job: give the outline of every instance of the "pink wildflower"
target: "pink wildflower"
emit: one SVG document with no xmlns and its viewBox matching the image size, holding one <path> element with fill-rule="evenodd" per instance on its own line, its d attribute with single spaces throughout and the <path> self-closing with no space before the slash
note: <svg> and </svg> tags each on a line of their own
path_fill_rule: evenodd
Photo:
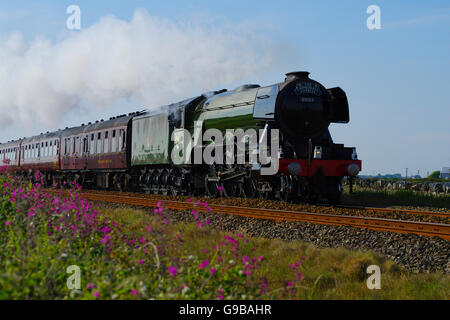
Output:
<svg viewBox="0 0 450 320">
<path fill-rule="evenodd" d="M 110 238 L 110 237 L 111 236 L 107 235 L 103 238 L 102 238 L 100 242 L 103 244 L 106 244 Z"/>
<path fill-rule="evenodd" d="M 100 294 L 100 292 L 96 291 L 97 292 L 93 292 L 93 296 L 96 298 L 98 298 Z"/>
<path fill-rule="evenodd" d="M 168 268 L 169 275 L 170 274 L 172 276 L 176 276 L 178 272 L 178 271 L 175 267 L 171 266 Z"/>
<path fill-rule="evenodd" d="M 212 274 L 216 273 L 217 270 L 215 268 L 211 268 L 210 271 L 211 275 Z"/>
<path fill-rule="evenodd" d="M 208 266 L 209 264 L 209 260 L 205 260 L 199 265 L 199 269 L 203 269 L 203 268 Z"/>
<path fill-rule="evenodd" d="M 87 289 L 90 290 L 94 287 L 94 284 L 93 283 L 89 283 L 87 286 Z"/>
</svg>

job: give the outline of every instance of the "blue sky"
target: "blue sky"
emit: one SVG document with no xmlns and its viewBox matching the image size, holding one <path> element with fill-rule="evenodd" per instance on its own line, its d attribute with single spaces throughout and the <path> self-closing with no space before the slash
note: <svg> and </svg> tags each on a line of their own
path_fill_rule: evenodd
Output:
<svg viewBox="0 0 450 320">
<path fill-rule="evenodd" d="M 357 147 L 364 174 L 397 172 L 424 173 L 450 166 L 450 104 L 448 96 L 450 89 L 450 4 L 446 1 L 247 1 L 46 1 L 19 1 L 0 1 L 0 37 L 6 37 L 15 32 L 21 32 L 26 42 L 31 42 L 37 37 L 45 37 L 56 43 L 66 36 L 66 8 L 73 3 L 81 7 L 82 31 L 97 23 L 104 15 L 112 14 L 121 20 L 130 21 L 136 8 L 145 8 L 150 15 L 176 22 L 189 17 L 212 19 L 212 24 L 236 24 L 238 28 L 259 30 L 259 36 L 280 47 L 272 48 L 280 61 L 252 76 L 248 76 L 226 86 L 250 82 L 266 85 L 282 80 L 284 73 L 296 70 L 308 70 L 311 77 L 329 87 L 339 86 L 345 90 L 349 100 L 351 121 L 348 125 L 336 124 L 331 126 L 331 132 L 336 142 Z M 79 112 L 63 118 L 57 127 L 71 126 L 94 119 L 137 110 L 137 99 L 120 100 L 100 112 Z M 6 140 L 53 129 L 39 123 L 27 129 L 17 124 L 0 130 L 0 140 Z M 376 3 L 381 9 L 381 30 L 368 30 L 366 26 L 366 7 Z M 218 88 L 198 88 L 199 92 Z"/>
</svg>

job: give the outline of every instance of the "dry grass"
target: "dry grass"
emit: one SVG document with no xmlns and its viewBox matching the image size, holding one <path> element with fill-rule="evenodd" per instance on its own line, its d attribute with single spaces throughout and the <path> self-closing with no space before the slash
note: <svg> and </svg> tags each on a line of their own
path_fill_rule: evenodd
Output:
<svg viewBox="0 0 450 320">
<path fill-rule="evenodd" d="M 289 265 L 301 259 L 302 263 L 300 269 L 303 275 L 303 281 L 299 283 L 300 289 L 295 298 L 302 299 L 450 299 L 450 276 L 441 273 L 425 274 L 413 274 L 404 270 L 392 261 L 384 259 L 372 252 L 353 251 L 342 248 L 318 248 L 311 244 L 299 241 L 291 242 L 258 238 L 250 238 L 252 248 L 248 249 L 252 256 L 257 256 L 261 255 L 265 257 L 265 263 L 259 272 L 261 277 L 267 277 L 271 283 L 279 283 L 279 288 L 283 287 L 282 280 L 292 277 L 293 272 L 289 269 Z M 144 210 L 126 209 L 113 209 L 105 206 L 99 211 L 115 220 L 122 226 L 124 232 L 138 236 L 145 232 L 143 227 L 152 222 L 153 216 Z M 204 229 L 200 230 L 191 224 L 178 223 L 171 225 L 170 231 L 174 233 L 182 233 L 187 245 L 194 252 L 199 252 L 209 244 L 217 242 L 224 238 L 225 233 L 212 229 Z M 367 276 L 366 271 L 367 266 L 374 264 L 381 267 L 381 290 L 369 290 L 366 285 Z"/>
</svg>

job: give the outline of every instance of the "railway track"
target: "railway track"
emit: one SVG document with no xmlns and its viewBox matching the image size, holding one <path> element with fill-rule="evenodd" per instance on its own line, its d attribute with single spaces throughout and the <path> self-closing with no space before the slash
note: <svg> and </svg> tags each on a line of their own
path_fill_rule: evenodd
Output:
<svg viewBox="0 0 450 320">
<path fill-rule="evenodd" d="M 426 215 L 433 216 L 448 218 L 450 217 L 450 213 L 448 212 L 427 211 L 419 210 L 400 209 L 392 208 L 369 207 L 363 206 L 340 205 L 339 205 L 338 205 L 334 207 L 346 209 L 360 210 L 364 210 L 370 212 L 392 212 L 408 214 Z"/>
<path fill-rule="evenodd" d="M 410 221 L 381 218 L 341 215 L 296 211 L 256 208 L 213 204 L 208 204 L 210 211 L 222 214 L 232 214 L 250 218 L 267 219 L 278 221 L 299 222 L 306 222 L 320 224 L 350 226 L 358 228 L 363 228 L 381 231 L 386 231 L 400 233 L 411 233 L 426 236 L 436 236 L 450 241 L 450 224 Z M 206 207 L 192 202 L 184 201 L 162 200 L 141 197 L 89 192 L 84 194 L 84 197 L 92 201 L 97 201 L 121 204 L 149 207 L 156 207 L 158 202 L 162 201 L 167 208 L 171 210 L 195 210 L 199 212 L 208 212 Z"/>
</svg>

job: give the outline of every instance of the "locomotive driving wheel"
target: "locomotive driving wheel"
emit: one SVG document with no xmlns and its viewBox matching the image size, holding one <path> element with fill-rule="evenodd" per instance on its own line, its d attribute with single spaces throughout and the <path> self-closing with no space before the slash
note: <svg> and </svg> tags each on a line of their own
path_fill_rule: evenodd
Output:
<svg viewBox="0 0 450 320">
<path fill-rule="evenodd" d="M 211 172 L 205 176 L 205 189 L 206 195 L 212 198 L 214 198 L 218 197 L 219 193 L 219 180 L 218 176 L 215 173 Z"/>
<path fill-rule="evenodd" d="M 242 184 L 242 196 L 245 198 L 256 198 L 258 194 L 257 185 L 255 178 L 250 176 L 251 177 L 244 177 Z"/>
<path fill-rule="evenodd" d="M 337 177 L 328 177 L 327 180 L 327 198 L 330 204 L 332 205 L 336 205 L 340 203 L 343 187 L 342 189 L 341 179 Z"/>
<path fill-rule="evenodd" d="M 280 199 L 287 202 L 296 202 L 298 198 L 298 194 L 297 181 L 290 175 L 281 175 L 280 178 Z"/>
</svg>

